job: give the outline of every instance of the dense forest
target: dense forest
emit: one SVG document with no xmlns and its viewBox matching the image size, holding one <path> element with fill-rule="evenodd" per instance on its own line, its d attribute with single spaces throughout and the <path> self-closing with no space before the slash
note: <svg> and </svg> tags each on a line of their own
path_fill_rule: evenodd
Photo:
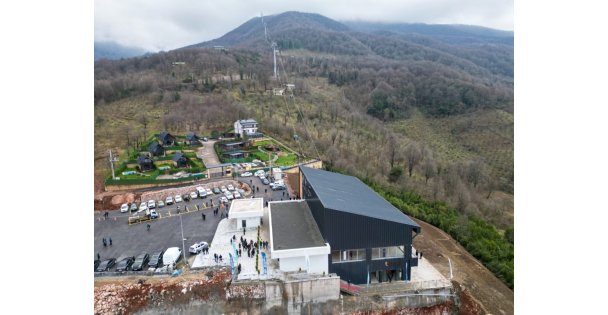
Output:
<svg viewBox="0 0 608 315">
<path fill-rule="evenodd" d="M 478 38 L 470 31 L 462 42 L 452 37 L 406 33 L 388 29 L 370 31 L 354 30 L 339 23 L 317 15 L 292 15 L 287 19 L 280 15 L 265 18 L 269 30 L 280 49 L 279 82 L 272 77 L 272 55 L 265 40 L 259 18 L 253 19 L 219 39 L 168 52 L 163 52 L 122 60 L 101 60 L 95 63 L 95 134 L 96 182 L 101 183 L 107 174 L 106 149 L 113 148 L 122 152 L 139 145 L 155 130 L 178 132 L 195 131 L 200 134 L 226 131 L 236 119 L 253 117 L 258 120 L 263 131 L 281 140 L 307 157 L 320 157 L 329 168 L 358 176 L 383 193 L 391 202 L 405 211 L 403 204 L 422 197 L 429 207 L 449 207 L 451 223 L 410 210 L 406 211 L 448 231 L 512 288 L 512 248 L 502 243 L 513 232 L 513 48 L 502 33 L 496 36 L 484 31 Z M 494 229 L 492 235 L 507 265 L 489 258 L 493 252 L 473 241 L 475 231 L 488 230 L 487 223 Z M 272 97 L 271 89 L 286 83 L 296 84 L 292 97 Z M 206 48 L 214 45 L 227 45 L 227 49 Z"/>
</svg>

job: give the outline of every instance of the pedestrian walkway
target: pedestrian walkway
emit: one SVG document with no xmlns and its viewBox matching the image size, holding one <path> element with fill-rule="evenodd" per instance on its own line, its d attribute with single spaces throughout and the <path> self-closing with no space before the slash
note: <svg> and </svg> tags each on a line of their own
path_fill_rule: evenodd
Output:
<svg viewBox="0 0 608 315">
<path fill-rule="evenodd" d="M 213 266 L 230 266 L 230 261 L 229 254 L 234 255 L 234 249 L 238 250 L 241 236 L 245 238 L 247 241 L 252 240 L 255 242 L 257 238 L 257 228 L 250 228 L 245 230 L 245 236 L 242 229 L 236 230 L 236 219 L 230 219 L 224 218 L 219 223 L 215 234 L 211 243 L 208 256 L 199 253 L 192 264 L 191 268 L 197 268 Z M 279 269 L 278 264 L 270 259 L 270 249 L 261 249 L 260 252 L 265 252 L 267 256 L 267 275 L 263 274 L 262 256 L 259 253 L 258 264 L 259 262 L 260 276 L 255 269 L 256 257 L 247 257 L 247 252 L 242 247 L 241 252 L 241 257 L 237 257 L 234 264 L 235 268 L 235 273 L 239 262 L 241 265 L 241 272 L 238 276 L 238 279 L 262 279 L 277 278 L 281 276 Z M 268 225 L 268 209 L 264 207 L 264 211 L 260 235 L 262 241 L 270 241 Z M 214 258 L 214 254 L 222 255 L 223 262 L 215 262 Z M 230 240 L 234 235 L 236 239 L 234 246 L 231 244 Z"/>
</svg>

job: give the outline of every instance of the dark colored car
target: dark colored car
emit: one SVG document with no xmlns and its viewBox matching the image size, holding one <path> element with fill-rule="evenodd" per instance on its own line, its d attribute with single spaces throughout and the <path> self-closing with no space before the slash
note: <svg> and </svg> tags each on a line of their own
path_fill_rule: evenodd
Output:
<svg viewBox="0 0 608 315">
<path fill-rule="evenodd" d="M 101 262 L 100 260 L 95 260 L 94 263 L 94 270 L 98 270 L 97 269 Z"/>
<path fill-rule="evenodd" d="M 214 194 L 220 194 L 221 192 L 219 188 L 218 187 L 214 187 L 212 190 Z"/>
<path fill-rule="evenodd" d="M 164 250 L 160 250 L 162 251 L 154 252 L 150 257 L 150 261 L 149 259 L 148 266 L 151 268 L 158 268 L 163 266 L 163 262 L 162 259 L 164 252 Z"/>
<path fill-rule="evenodd" d="M 96 271 L 101 272 L 107 271 L 112 268 L 115 264 L 116 263 L 116 259 L 115 258 L 112 258 L 102 261 L 96 269 Z"/>
<path fill-rule="evenodd" d="M 142 253 L 135 258 L 135 261 L 132 266 L 132 270 L 137 271 L 143 270 L 143 269 L 147 267 L 148 261 L 149 263 L 150 258 L 149 254 L 145 253 Z"/>
<path fill-rule="evenodd" d="M 138 204 L 136 202 L 132 202 L 134 203 L 131 203 L 130 207 L 130 211 L 133 212 L 139 211 L 138 210 Z"/>
<path fill-rule="evenodd" d="M 185 202 L 189 202 L 191 199 L 190 195 L 188 194 L 184 194 L 182 197 L 182 198 Z"/>
<path fill-rule="evenodd" d="M 119 272 L 127 271 L 130 270 L 132 265 L 133 265 L 135 259 L 132 255 L 131 257 L 127 257 L 123 259 L 117 263 L 116 271 Z"/>
</svg>

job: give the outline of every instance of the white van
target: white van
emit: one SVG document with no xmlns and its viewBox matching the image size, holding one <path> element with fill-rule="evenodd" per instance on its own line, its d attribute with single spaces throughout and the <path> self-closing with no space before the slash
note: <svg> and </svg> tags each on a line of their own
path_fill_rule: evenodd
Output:
<svg viewBox="0 0 608 315">
<path fill-rule="evenodd" d="M 201 242 L 199 243 L 195 243 L 191 246 L 189 248 L 189 253 L 192 254 L 197 254 L 201 252 L 204 249 L 208 248 L 208 244 L 205 242 Z"/>
<path fill-rule="evenodd" d="M 172 265 L 178 261 L 181 257 L 181 249 L 177 247 L 171 247 L 167 249 L 163 255 L 163 265 Z"/>
</svg>

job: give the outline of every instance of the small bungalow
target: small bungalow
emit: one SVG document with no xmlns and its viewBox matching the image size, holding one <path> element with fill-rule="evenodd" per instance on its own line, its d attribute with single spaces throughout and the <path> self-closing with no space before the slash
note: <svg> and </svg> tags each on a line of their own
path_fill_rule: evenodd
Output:
<svg viewBox="0 0 608 315">
<path fill-rule="evenodd" d="M 222 154 L 224 158 L 230 159 L 234 159 L 245 158 L 249 156 L 249 152 L 243 151 L 235 151 L 231 152 L 226 152 Z"/>
<path fill-rule="evenodd" d="M 139 156 L 137 160 L 137 168 L 138 168 L 140 172 L 144 172 L 149 171 L 154 169 L 154 163 L 152 159 L 150 157 L 141 155 L 143 156 Z"/>
<path fill-rule="evenodd" d="M 176 140 L 174 136 L 165 131 L 163 132 L 161 132 L 158 138 L 161 141 L 161 145 L 162 144 L 166 146 L 173 146 L 176 144 Z"/>
<path fill-rule="evenodd" d="M 242 141 L 240 142 L 234 142 L 221 144 L 222 147 L 224 151 L 235 150 L 235 149 L 244 148 L 249 146 L 249 143 L 247 142 Z"/>
<path fill-rule="evenodd" d="M 194 132 L 190 132 L 186 134 L 186 141 L 185 139 L 186 144 L 191 145 L 200 145 L 200 139 Z"/>
<path fill-rule="evenodd" d="M 180 168 L 189 166 L 188 165 L 188 158 L 181 152 L 176 152 L 172 159 L 174 163 L 174 166 Z"/>
<path fill-rule="evenodd" d="M 157 142 L 153 142 L 149 145 L 148 150 L 152 155 L 153 156 L 161 156 L 164 154 L 164 150 L 165 151 L 163 146 Z"/>
</svg>

